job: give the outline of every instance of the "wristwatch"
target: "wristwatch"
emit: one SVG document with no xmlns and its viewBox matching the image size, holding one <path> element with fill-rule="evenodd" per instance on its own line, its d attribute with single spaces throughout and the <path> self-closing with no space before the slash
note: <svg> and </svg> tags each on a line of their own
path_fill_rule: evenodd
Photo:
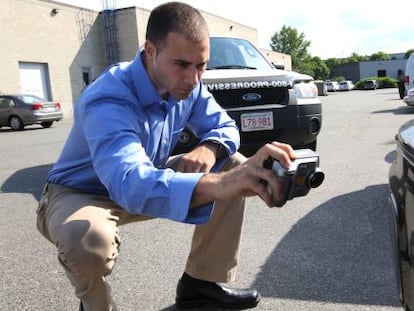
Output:
<svg viewBox="0 0 414 311">
<path fill-rule="evenodd" d="M 220 143 L 218 141 L 212 140 L 205 140 L 207 141 L 203 141 L 202 144 L 210 144 L 214 146 L 215 146 L 216 150 L 216 158 L 219 158 L 225 155 L 226 150 L 224 146 Z"/>
</svg>

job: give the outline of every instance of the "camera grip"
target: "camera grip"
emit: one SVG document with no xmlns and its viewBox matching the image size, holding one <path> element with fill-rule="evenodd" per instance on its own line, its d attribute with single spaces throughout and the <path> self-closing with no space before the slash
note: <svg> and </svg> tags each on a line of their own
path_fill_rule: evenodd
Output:
<svg viewBox="0 0 414 311">
<path fill-rule="evenodd" d="M 292 176 L 288 175 L 278 175 L 277 177 L 279 181 L 281 188 L 281 192 L 282 198 L 273 202 L 274 207 L 281 207 L 285 204 L 289 197 L 289 190 L 291 186 L 292 178 Z"/>
</svg>

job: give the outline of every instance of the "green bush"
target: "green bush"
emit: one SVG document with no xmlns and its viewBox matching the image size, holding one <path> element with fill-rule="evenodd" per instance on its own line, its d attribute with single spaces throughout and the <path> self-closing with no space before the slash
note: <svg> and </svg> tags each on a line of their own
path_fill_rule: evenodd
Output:
<svg viewBox="0 0 414 311">
<path fill-rule="evenodd" d="M 377 80 L 378 89 L 379 88 L 393 88 L 397 87 L 397 80 L 393 78 L 389 77 L 367 77 L 356 82 L 355 85 L 355 89 L 364 89 L 364 82 L 367 80 Z"/>
<path fill-rule="evenodd" d="M 380 83 L 380 87 L 383 88 L 393 88 L 397 87 L 397 84 L 398 80 L 390 77 L 382 77 L 384 78 L 379 78 Z"/>
<path fill-rule="evenodd" d="M 343 76 L 336 76 L 338 77 L 334 77 L 333 80 L 334 81 L 340 82 L 341 81 L 345 80 L 347 79 Z"/>
</svg>

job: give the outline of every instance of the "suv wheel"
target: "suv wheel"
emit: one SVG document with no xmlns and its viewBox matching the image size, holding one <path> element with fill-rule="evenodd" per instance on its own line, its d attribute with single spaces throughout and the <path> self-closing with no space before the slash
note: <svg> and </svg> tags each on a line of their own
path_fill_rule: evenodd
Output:
<svg viewBox="0 0 414 311">
<path fill-rule="evenodd" d="M 12 116 L 11 118 L 10 116 L 9 123 L 11 128 L 16 131 L 19 130 L 23 130 L 24 126 L 23 123 L 20 118 L 16 116 Z"/>
</svg>

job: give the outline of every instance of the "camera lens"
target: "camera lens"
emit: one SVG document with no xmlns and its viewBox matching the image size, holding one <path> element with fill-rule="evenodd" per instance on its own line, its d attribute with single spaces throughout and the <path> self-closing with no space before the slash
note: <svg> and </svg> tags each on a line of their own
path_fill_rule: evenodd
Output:
<svg viewBox="0 0 414 311">
<path fill-rule="evenodd" d="M 315 188 L 319 187 L 322 183 L 324 179 L 324 173 L 321 171 L 316 170 L 309 178 L 309 187 L 311 188 Z"/>
</svg>

